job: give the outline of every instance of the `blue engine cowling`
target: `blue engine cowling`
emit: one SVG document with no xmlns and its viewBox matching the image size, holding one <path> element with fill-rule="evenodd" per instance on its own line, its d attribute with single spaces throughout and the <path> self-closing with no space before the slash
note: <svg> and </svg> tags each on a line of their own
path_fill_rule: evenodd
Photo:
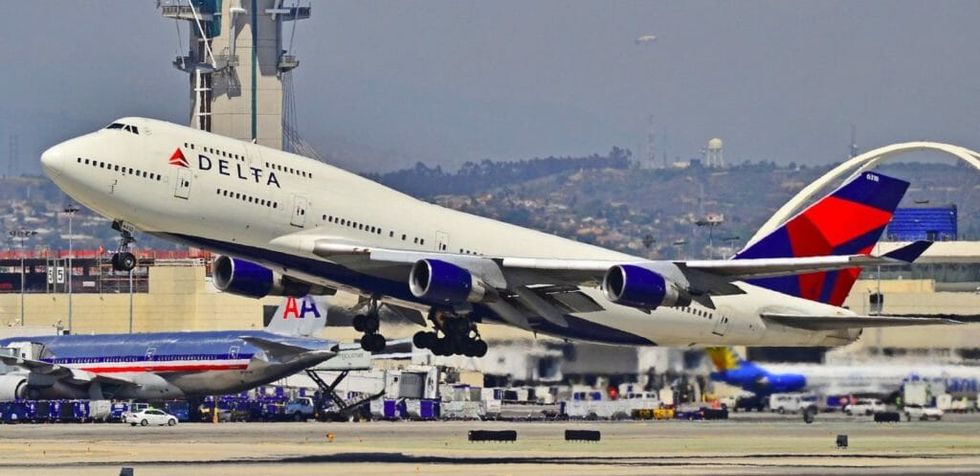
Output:
<svg viewBox="0 0 980 476">
<path fill-rule="evenodd" d="M 452 263 L 435 259 L 423 259 L 416 262 L 410 273 L 409 280 L 410 289 L 414 296 L 429 302 L 438 303 L 472 303 L 484 301 L 488 296 L 488 288 L 483 282 L 466 269 Z"/>
<path fill-rule="evenodd" d="M 269 295 L 282 296 L 303 296 L 309 294 L 312 286 L 307 283 L 299 282 L 282 276 L 263 266 L 244 260 L 220 255 L 214 262 L 212 271 L 215 287 L 224 292 L 255 298 L 261 298 Z"/>
<path fill-rule="evenodd" d="M 661 306 L 687 306 L 692 302 L 689 294 L 681 290 L 658 272 L 636 265 L 615 265 L 608 270 L 603 281 L 603 290 L 607 298 L 612 302 L 627 306 L 645 309 L 654 309 Z"/>
</svg>

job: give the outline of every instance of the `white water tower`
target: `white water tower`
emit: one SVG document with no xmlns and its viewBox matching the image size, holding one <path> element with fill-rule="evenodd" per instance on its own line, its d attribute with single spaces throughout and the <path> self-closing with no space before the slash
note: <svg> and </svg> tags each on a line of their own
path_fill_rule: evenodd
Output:
<svg viewBox="0 0 980 476">
<path fill-rule="evenodd" d="M 719 138 L 713 138 L 708 141 L 707 149 L 706 164 L 709 167 L 724 168 L 723 151 L 723 141 Z"/>
</svg>

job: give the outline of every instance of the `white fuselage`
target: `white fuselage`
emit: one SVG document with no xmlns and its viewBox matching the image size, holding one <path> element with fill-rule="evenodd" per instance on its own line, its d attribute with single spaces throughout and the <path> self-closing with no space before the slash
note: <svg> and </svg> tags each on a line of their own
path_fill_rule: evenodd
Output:
<svg viewBox="0 0 980 476">
<path fill-rule="evenodd" d="M 302 280 L 368 295 L 395 294 L 372 288 L 374 282 L 348 270 L 313 271 L 309 263 L 329 264 L 326 260 L 272 240 L 285 235 L 309 233 L 341 243 L 417 251 L 537 258 L 562 258 L 637 261 L 633 256 L 426 203 L 354 174 L 308 158 L 174 124 L 142 118 L 126 118 L 117 122 L 135 126 L 137 130 L 105 129 L 64 142 L 46 151 L 41 161 L 46 174 L 71 197 L 105 217 L 125 221 L 143 231 L 185 241 L 207 249 L 253 261 Z M 764 323 L 759 313 L 774 312 L 825 315 L 852 315 L 846 309 L 798 298 L 739 282 L 745 294 L 716 297 L 716 310 L 695 304 L 687 308 L 660 307 L 651 313 L 609 302 L 598 288 L 580 289 L 604 309 L 571 315 L 611 332 L 591 335 L 592 327 L 573 336 L 551 331 L 559 336 L 610 343 L 644 343 L 660 345 L 837 345 L 856 340 L 859 331 L 809 331 Z M 386 291 L 396 284 L 403 300 L 410 297 L 407 274 L 401 282 L 388 282 Z M 640 338 L 641 342 L 615 337 L 620 333 Z"/>
<path fill-rule="evenodd" d="M 919 361 L 892 361 L 861 362 L 846 364 L 813 364 L 771 363 L 761 364 L 766 370 L 775 374 L 789 373 L 802 375 L 806 378 L 807 389 L 826 395 L 872 393 L 888 394 L 900 389 L 903 383 L 912 380 L 920 380 L 928 382 L 943 382 L 947 388 L 957 387 L 959 393 L 977 393 L 977 387 L 980 382 L 980 367 L 967 365 L 930 363 L 923 363 Z"/>
</svg>

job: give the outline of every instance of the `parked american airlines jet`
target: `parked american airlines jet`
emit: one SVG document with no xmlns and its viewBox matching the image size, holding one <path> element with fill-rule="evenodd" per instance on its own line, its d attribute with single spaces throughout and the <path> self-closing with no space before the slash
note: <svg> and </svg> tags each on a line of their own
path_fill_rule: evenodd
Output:
<svg viewBox="0 0 980 476">
<path fill-rule="evenodd" d="M 476 324 L 490 321 L 563 338 L 626 345 L 733 345 L 821 346 L 846 344 L 857 339 L 863 327 L 950 323 L 940 319 L 859 316 L 840 306 L 862 266 L 912 261 L 929 245 L 921 241 L 881 257 L 868 255 L 909 184 L 877 173 L 861 173 L 766 237 L 753 243 L 729 260 L 653 261 L 422 202 L 359 176 L 307 158 L 178 125 L 144 118 L 123 118 L 98 131 L 61 143 L 45 151 L 41 159 L 44 172 L 72 198 L 112 220 L 124 239 L 113 261 L 119 269 L 130 269 L 136 261 L 127 250 L 137 230 L 221 253 L 214 266 L 215 284 L 224 291 L 254 297 L 347 291 L 363 296 L 363 312 L 353 320 L 366 350 L 382 350 L 386 341 L 378 332 L 379 305 L 417 317 L 417 323 L 435 330 L 416 333 L 414 343 L 439 355 L 483 356 L 487 349 Z"/>
<path fill-rule="evenodd" d="M 264 331 L 249 330 L 17 337 L 0 340 L 0 347 L 14 351 L 16 355 L 0 352 L 0 362 L 14 369 L 0 376 L 0 401 L 25 398 L 166 399 L 235 393 L 277 380 L 330 359 L 342 350 L 338 343 L 318 338 L 314 335 L 325 327 L 328 307 L 322 298 L 305 297 L 300 299 L 289 297 L 279 307 Z"/>
</svg>

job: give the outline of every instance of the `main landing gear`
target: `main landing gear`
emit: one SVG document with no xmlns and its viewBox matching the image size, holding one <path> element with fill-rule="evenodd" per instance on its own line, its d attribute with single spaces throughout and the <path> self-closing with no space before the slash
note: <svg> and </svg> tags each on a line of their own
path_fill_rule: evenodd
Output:
<svg viewBox="0 0 980 476">
<path fill-rule="evenodd" d="M 354 317 L 352 322 L 354 329 L 365 334 L 360 338 L 360 343 L 363 350 L 371 352 L 378 352 L 384 350 L 386 343 L 386 339 L 378 332 L 380 323 L 378 304 L 376 300 L 371 300 L 366 314 L 360 314 Z"/>
<path fill-rule="evenodd" d="M 130 246 L 135 240 L 133 233 L 135 229 L 130 225 L 128 225 L 120 220 L 114 220 L 112 224 L 112 228 L 120 233 L 121 237 L 118 251 L 112 255 L 111 260 L 113 270 L 124 272 L 128 272 L 134 269 L 137 263 L 137 260 L 134 254 L 130 252 Z"/>
<path fill-rule="evenodd" d="M 416 333 L 413 338 L 413 343 L 417 348 L 430 349 L 432 353 L 439 356 L 464 355 L 470 357 L 484 357 L 489 349 L 486 343 L 480 336 L 475 323 L 471 322 L 468 317 L 447 313 L 433 309 L 429 314 L 429 318 L 432 322 L 437 332 L 427 331 L 421 331 Z"/>
</svg>

